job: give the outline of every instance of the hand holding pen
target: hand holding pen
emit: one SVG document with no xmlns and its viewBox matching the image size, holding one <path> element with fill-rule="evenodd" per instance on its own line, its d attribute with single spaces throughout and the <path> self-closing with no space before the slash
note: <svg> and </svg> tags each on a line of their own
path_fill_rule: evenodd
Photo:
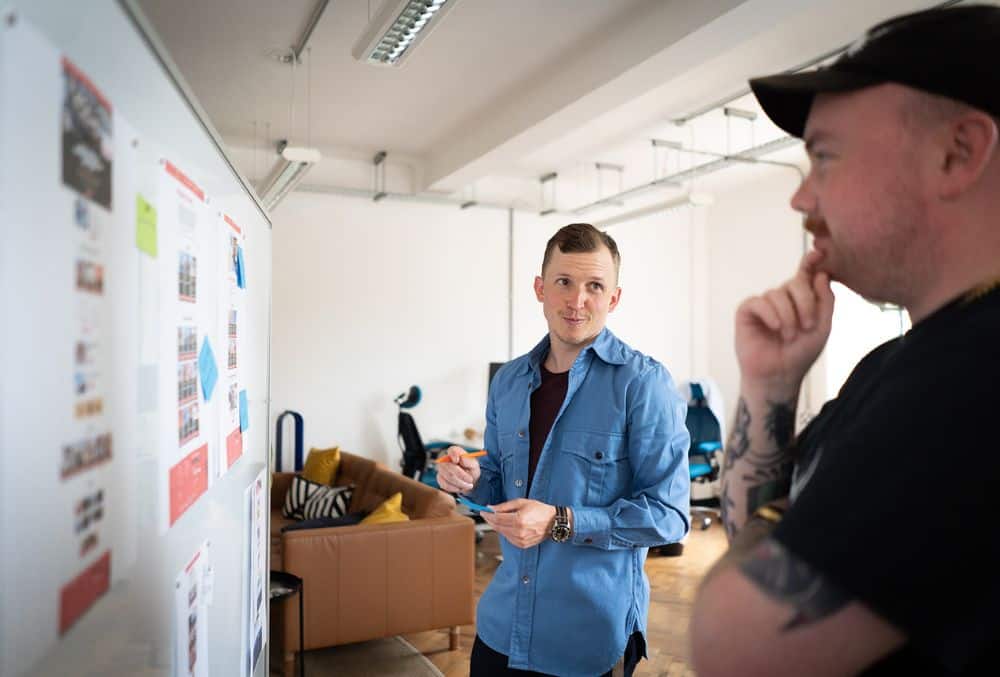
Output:
<svg viewBox="0 0 1000 677">
<path fill-rule="evenodd" d="M 476 457 L 486 455 L 485 451 L 470 453 L 458 446 L 453 445 L 447 449 L 444 455 L 437 459 L 437 477 L 438 485 L 444 490 L 451 493 L 462 493 L 472 490 L 480 476 L 480 466 Z"/>
</svg>

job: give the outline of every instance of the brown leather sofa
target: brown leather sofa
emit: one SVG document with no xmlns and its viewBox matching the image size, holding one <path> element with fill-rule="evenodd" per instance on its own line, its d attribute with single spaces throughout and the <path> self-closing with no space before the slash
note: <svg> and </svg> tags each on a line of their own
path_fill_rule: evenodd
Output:
<svg viewBox="0 0 1000 677">
<path fill-rule="evenodd" d="M 402 508 L 411 521 L 385 524 L 359 525 L 280 532 L 293 521 L 282 516 L 282 507 L 294 473 L 274 473 L 271 491 L 271 569 L 287 571 L 304 579 L 304 645 L 306 650 L 446 627 L 450 628 L 450 649 L 458 647 L 458 626 L 474 622 L 473 586 L 475 561 L 474 522 L 456 513 L 454 500 L 443 493 L 364 458 L 341 451 L 341 463 L 334 483 L 356 485 L 349 511 L 371 511 L 396 492 L 403 492 Z M 285 675 L 291 675 L 299 645 L 298 599 L 294 595 L 272 605 L 272 654 L 281 653 Z"/>
</svg>

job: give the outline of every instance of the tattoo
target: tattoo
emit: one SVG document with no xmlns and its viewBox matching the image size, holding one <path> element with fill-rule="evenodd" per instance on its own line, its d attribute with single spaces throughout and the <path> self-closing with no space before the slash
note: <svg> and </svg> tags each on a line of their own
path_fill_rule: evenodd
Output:
<svg viewBox="0 0 1000 677">
<path fill-rule="evenodd" d="M 752 418 L 745 399 L 741 397 L 738 402 L 734 426 L 726 449 L 720 500 L 723 523 L 731 542 L 738 534 L 739 530 L 736 524 L 736 504 L 729 492 L 728 474 L 738 461 L 744 460 L 746 471 L 740 478 L 747 485 L 746 514 L 751 514 L 760 506 L 788 494 L 793 464 L 788 457 L 787 449 L 794 436 L 794 412 L 791 404 L 782 402 L 767 402 L 767 412 L 764 423 L 764 428 L 773 444 L 765 444 L 765 451 L 752 450 L 749 431 Z"/>
<path fill-rule="evenodd" d="M 726 531 L 728 541 L 731 542 L 737 537 L 738 530 L 732 518 L 732 512 L 735 508 L 735 503 L 729 495 L 727 483 L 723 482 L 720 497 L 720 510 L 722 521 Z"/>
<path fill-rule="evenodd" d="M 768 402 L 769 408 L 765 417 L 765 429 L 780 449 L 784 450 L 791 442 L 794 432 L 794 412 L 790 404 L 780 402 L 774 403 Z"/>
<path fill-rule="evenodd" d="M 756 546 L 739 568 L 755 586 L 765 594 L 780 603 L 792 606 L 794 613 L 781 630 L 785 632 L 814 623 L 834 614 L 850 602 L 850 598 L 841 590 L 828 581 L 810 565 L 788 552 L 786 548 L 772 538 L 768 538 Z"/>
<path fill-rule="evenodd" d="M 734 424 L 726 450 L 725 455 L 723 473 L 727 472 L 732 468 L 736 461 L 744 457 L 750 450 L 749 429 L 751 418 L 750 413 L 744 398 L 739 398 Z"/>
<path fill-rule="evenodd" d="M 727 538 L 731 543 L 739 532 L 734 520 L 735 502 L 729 494 L 727 476 L 737 460 L 744 457 L 749 450 L 749 427 L 751 419 L 749 411 L 744 398 L 741 397 L 738 401 L 734 425 L 727 445 L 725 449 L 721 484 L 720 509 L 723 524 L 727 533 Z"/>
</svg>

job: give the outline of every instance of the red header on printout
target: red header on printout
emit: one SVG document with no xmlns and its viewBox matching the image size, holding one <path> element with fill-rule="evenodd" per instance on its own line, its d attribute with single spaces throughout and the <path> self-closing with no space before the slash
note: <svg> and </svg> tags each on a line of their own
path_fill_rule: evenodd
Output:
<svg viewBox="0 0 1000 677">
<path fill-rule="evenodd" d="M 240 228 L 228 215 L 224 215 L 224 219 L 226 223 L 232 227 L 236 232 L 241 234 L 242 232 Z"/>
<path fill-rule="evenodd" d="M 101 105 L 110 112 L 112 108 L 110 101 L 106 99 L 90 78 L 85 74 L 68 59 L 62 56 L 61 61 L 63 68 L 70 72 L 75 78 L 89 89 Z"/>
<path fill-rule="evenodd" d="M 204 201 L 205 197 L 204 192 L 190 179 L 180 170 L 169 161 L 165 161 L 166 171 L 169 174 L 177 180 L 202 201 Z"/>
</svg>

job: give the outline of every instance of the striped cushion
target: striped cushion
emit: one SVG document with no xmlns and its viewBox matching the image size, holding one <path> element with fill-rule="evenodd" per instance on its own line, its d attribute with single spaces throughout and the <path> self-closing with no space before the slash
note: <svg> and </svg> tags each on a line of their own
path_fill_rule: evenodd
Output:
<svg viewBox="0 0 1000 677">
<path fill-rule="evenodd" d="M 307 501 L 303 511 L 304 517 L 308 520 L 331 517 L 340 517 L 348 514 L 348 508 L 351 502 L 354 486 L 331 487 L 322 485 Z"/>
<path fill-rule="evenodd" d="M 316 494 L 318 490 L 323 488 L 324 485 L 309 481 L 298 475 L 296 475 L 293 479 L 290 487 L 286 496 L 285 502 L 282 513 L 286 518 L 300 519 L 304 518 L 303 510 L 308 500 Z"/>
</svg>

